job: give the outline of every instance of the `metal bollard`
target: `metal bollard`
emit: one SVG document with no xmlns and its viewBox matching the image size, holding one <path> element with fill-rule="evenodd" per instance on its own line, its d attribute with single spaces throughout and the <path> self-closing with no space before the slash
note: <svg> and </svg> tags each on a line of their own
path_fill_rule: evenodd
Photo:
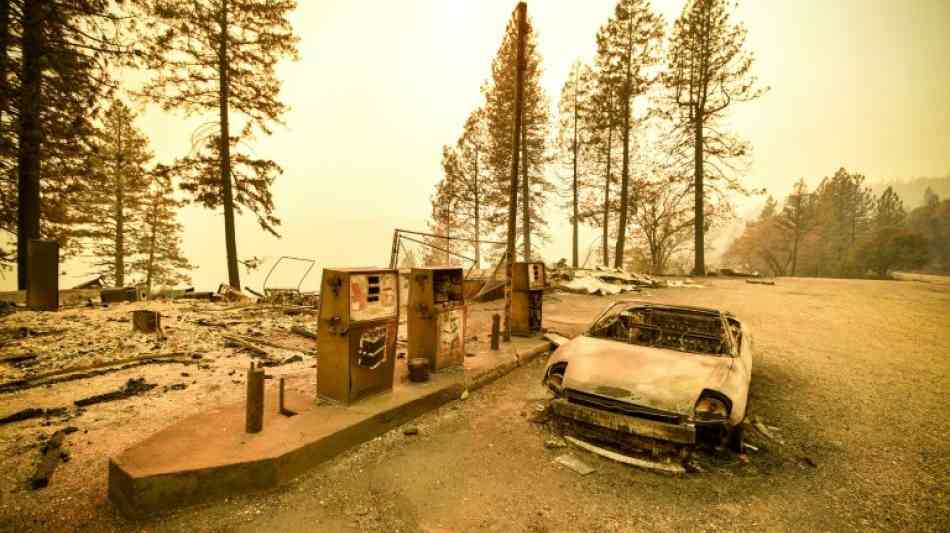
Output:
<svg viewBox="0 0 950 533">
<path fill-rule="evenodd" d="M 278 414 L 285 414 L 284 402 L 285 388 L 285 378 L 281 377 L 279 380 L 278 408 Z"/>
<path fill-rule="evenodd" d="M 57 241 L 30 239 L 27 244 L 27 250 L 29 274 L 26 295 L 27 308 L 32 310 L 55 311 L 59 308 L 59 245 Z"/>
<path fill-rule="evenodd" d="M 251 362 L 247 375 L 246 429 L 246 433 L 256 433 L 261 431 L 263 426 L 264 386 L 264 369 L 260 367 L 256 367 L 254 362 Z"/>
<path fill-rule="evenodd" d="M 501 318 L 499 314 L 495 313 L 492 317 L 491 345 L 491 350 L 495 351 L 499 350 L 500 322 Z"/>
</svg>

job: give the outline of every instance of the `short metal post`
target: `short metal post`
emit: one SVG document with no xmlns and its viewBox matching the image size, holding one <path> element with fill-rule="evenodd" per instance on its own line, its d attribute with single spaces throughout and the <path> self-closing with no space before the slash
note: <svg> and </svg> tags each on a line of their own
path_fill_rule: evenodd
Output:
<svg viewBox="0 0 950 533">
<path fill-rule="evenodd" d="M 284 402 L 285 394 L 285 378 L 281 377 L 279 380 L 279 390 L 278 399 L 279 397 L 278 406 L 278 413 L 282 415 L 285 414 Z"/>
<path fill-rule="evenodd" d="M 260 367 L 256 367 L 254 362 L 251 362 L 247 375 L 247 392 L 246 415 L 246 432 L 251 433 L 256 433 L 261 431 L 263 426 L 264 387 L 264 369 Z"/>
<path fill-rule="evenodd" d="M 491 345 L 491 350 L 495 351 L 499 350 L 500 322 L 501 318 L 499 314 L 495 313 L 492 317 Z"/>
<path fill-rule="evenodd" d="M 26 246 L 28 258 L 29 271 L 28 282 L 26 289 L 26 302 L 27 308 L 32 310 L 55 311 L 59 308 L 59 245 L 57 241 L 30 239 Z"/>
</svg>

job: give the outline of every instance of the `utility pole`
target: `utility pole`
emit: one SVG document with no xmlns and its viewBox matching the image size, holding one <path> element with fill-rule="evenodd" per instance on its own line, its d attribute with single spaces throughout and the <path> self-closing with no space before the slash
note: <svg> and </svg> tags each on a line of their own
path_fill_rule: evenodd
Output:
<svg viewBox="0 0 950 533">
<path fill-rule="evenodd" d="M 504 340 L 510 343 L 511 337 L 510 317 L 511 313 L 511 292 L 513 272 L 513 264 L 515 257 L 516 220 L 517 214 L 519 160 L 522 122 L 524 73 L 526 68 L 525 45 L 527 26 L 527 4 L 520 1 L 516 8 L 516 15 L 518 23 L 517 60 L 517 70 L 514 109 L 514 122 L 511 177 L 509 202 L 506 262 L 505 307 L 504 318 Z"/>
</svg>

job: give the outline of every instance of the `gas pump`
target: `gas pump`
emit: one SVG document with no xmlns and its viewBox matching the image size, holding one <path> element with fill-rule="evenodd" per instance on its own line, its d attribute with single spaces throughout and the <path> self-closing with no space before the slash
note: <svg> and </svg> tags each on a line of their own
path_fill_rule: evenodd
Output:
<svg viewBox="0 0 950 533">
<path fill-rule="evenodd" d="M 545 265 L 541 262 L 516 262 L 512 264 L 513 270 L 512 276 L 511 333 L 515 335 L 528 336 L 541 330 L 543 292 L 546 281 Z"/>
<path fill-rule="evenodd" d="M 466 308 L 463 293 L 463 273 L 461 268 L 451 267 L 428 267 L 424 268 L 413 268 L 410 275 L 408 315 L 408 348 L 410 357 L 423 357 L 428 359 L 430 369 L 436 371 L 444 368 L 462 365 L 465 353 Z"/>
<path fill-rule="evenodd" d="M 394 364 L 398 323 L 399 296 L 397 271 L 393 269 L 363 268 L 340 269 L 324 269 L 321 286 L 321 300 L 318 329 L 317 393 L 320 397 L 347 404 L 374 393 L 393 389 Z"/>
</svg>

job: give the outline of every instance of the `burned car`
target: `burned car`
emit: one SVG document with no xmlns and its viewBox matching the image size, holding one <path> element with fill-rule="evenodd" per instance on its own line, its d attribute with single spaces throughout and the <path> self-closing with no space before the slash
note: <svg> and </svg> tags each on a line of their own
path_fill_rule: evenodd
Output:
<svg viewBox="0 0 950 533">
<path fill-rule="evenodd" d="M 563 429 L 625 448 L 655 451 L 666 447 L 686 451 L 698 444 L 728 445 L 735 450 L 742 451 L 742 423 L 747 410 L 752 358 L 751 338 L 748 329 L 731 314 L 713 309 L 631 301 L 624 301 L 608 306 L 585 333 L 563 344 L 549 357 L 543 382 L 556 395 L 551 405 L 556 420 Z"/>
</svg>

